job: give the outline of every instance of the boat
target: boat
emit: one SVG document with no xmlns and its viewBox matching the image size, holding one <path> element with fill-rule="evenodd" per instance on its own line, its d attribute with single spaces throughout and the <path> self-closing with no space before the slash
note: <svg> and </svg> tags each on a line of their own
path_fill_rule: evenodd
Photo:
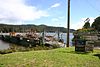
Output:
<svg viewBox="0 0 100 67">
<path fill-rule="evenodd" d="M 28 34 L 24 35 L 24 36 L 20 34 L 17 34 L 13 32 L 10 32 L 10 35 L 3 35 L 1 36 L 1 40 L 11 43 L 18 44 L 16 45 L 21 45 L 26 47 L 30 47 L 35 46 L 40 44 L 40 37 L 37 36 L 39 35 L 34 34 L 36 35 Z M 15 34 L 16 34 L 16 35 L 15 36 Z"/>
</svg>

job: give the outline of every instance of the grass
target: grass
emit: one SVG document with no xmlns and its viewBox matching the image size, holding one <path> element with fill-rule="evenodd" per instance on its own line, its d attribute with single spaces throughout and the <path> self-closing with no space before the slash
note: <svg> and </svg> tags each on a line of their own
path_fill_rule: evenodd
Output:
<svg viewBox="0 0 100 67">
<path fill-rule="evenodd" d="M 50 50 L 42 50 L 36 51 L 20 52 L 16 52 L 8 54 L 0 54 L 0 67 L 100 67 L 100 50 L 94 50 L 93 54 L 92 52 L 88 53 L 78 53 L 74 52 L 74 47 L 69 47 L 71 48 L 61 48 Z"/>
</svg>

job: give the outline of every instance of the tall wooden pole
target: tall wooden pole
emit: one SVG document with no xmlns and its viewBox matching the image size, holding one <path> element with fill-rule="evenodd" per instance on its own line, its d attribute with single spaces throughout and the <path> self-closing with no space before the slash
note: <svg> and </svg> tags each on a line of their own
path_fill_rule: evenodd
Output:
<svg viewBox="0 0 100 67">
<path fill-rule="evenodd" d="M 68 11 L 67 24 L 67 47 L 69 47 L 69 39 L 70 27 L 70 0 L 68 0 Z"/>
</svg>

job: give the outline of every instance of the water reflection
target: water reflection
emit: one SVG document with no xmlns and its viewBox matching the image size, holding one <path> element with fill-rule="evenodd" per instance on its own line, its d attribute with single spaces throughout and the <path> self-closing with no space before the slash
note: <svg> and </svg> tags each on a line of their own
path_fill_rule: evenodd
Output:
<svg viewBox="0 0 100 67">
<path fill-rule="evenodd" d="M 1 40 L 0 41 L 0 50 L 7 49 L 11 46 L 8 46 L 11 44 L 4 42 Z"/>
</svg>

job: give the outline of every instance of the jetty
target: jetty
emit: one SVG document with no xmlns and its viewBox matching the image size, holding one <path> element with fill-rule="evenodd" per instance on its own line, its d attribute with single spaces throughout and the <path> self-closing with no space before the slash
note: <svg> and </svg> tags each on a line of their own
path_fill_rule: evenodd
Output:
<svg viewBox="0 0 100 67">
<path fill-rule="evenodd" d="M 37 45 L 41 46 L 42 45 L 48 46 L 48 47 L 52 46 L 57 45 L 60 47 L 65 47 L 65 45 L 62 39 L 58 39 L 54 37 L 55 35 L 50 36 L 52 35 L 46 35 L 46 33 L 42 32 L 43 33 L 32 32 L 22 33 L 10 32 L 8 33 L 0 33 L 0 39 L 6 42 L 13 43 L 19 45 L 21 45 L 27 47 L 35 47 Z"/>
</svg>

